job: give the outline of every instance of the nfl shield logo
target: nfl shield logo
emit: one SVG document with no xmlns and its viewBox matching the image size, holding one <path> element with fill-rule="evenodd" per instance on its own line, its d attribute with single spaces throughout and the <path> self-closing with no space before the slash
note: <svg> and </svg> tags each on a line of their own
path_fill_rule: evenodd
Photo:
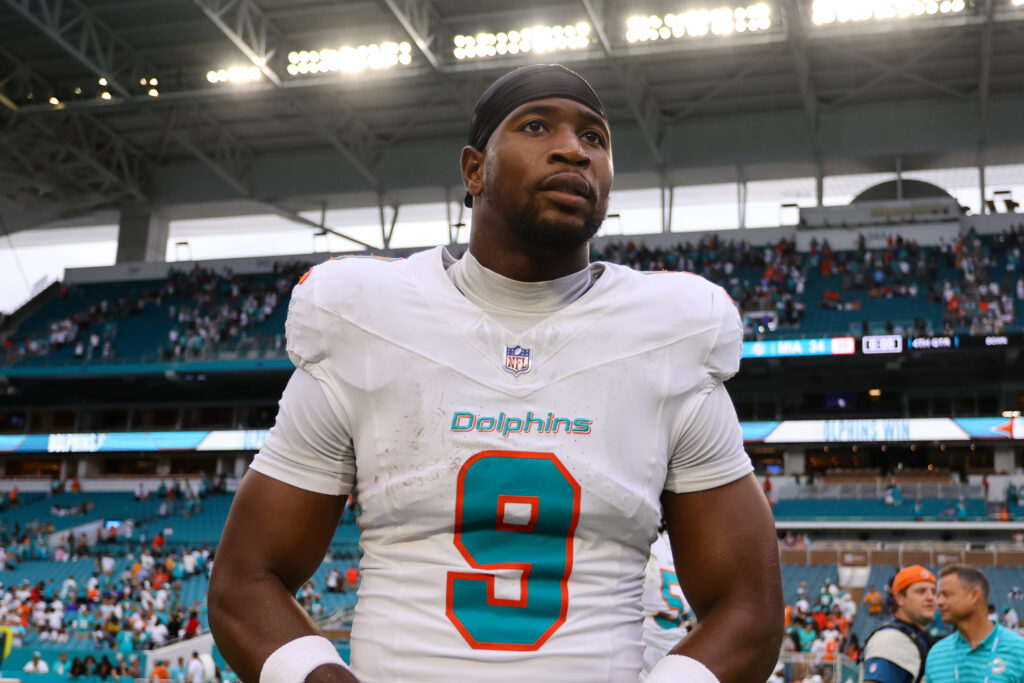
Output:
<svg viewBox="0 0 1024 683">
<path fill-rule="evenodd" d="M 531 366 L 531 353 L 529 349 L 516 344 L 516 346 L 506 346 L 504 369 L 516 376 L 529 371 Z"/>
</svg>

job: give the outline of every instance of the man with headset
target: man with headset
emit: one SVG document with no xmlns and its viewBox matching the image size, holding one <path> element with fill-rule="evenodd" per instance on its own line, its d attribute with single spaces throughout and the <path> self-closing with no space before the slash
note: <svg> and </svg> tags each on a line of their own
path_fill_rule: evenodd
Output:
<svg viewBox="0 0 1024 683">
<path fill-rule="evenodd" d="M 913 565 L 904 568 L 896 574 L 891 586 L 890 605 L 894 619 L 881 625 L 869 636 L 864 649 L 864 660 L 861 679 L 862 683 L 919 683 L 923 679 L 927 654 L 933 643 L 926 630 L 933 618 L 936 607 L 935 600 L 936 580 L 932 572 L 920 565 Z"/>
</svg>

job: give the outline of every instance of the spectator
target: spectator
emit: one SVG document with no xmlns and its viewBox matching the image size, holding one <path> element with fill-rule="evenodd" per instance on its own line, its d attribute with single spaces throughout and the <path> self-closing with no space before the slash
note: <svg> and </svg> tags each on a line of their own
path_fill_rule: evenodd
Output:
<svg viewBox="0 0 1024 683">
<path fill-rule="evenodd" d="M 78 657 L 75 657 L 72 662 L 69 674 L 71 679 L 76 679 L 90 674 L 83 660 Z"/>
<path fill-rule="evenodd" d="M 187 672 L 187 683 L 205 683 L 205 668 L 200 659 L 197 651 L 193 651 L 192 656 L 189 662 Z"/>
<path fill-rule="evenodd" d="M 882 612 L 882 608 L 884 603 L 884 599 L 881 593 L 877 590 L 875 586 L 871 585 L 868 590 L 864 595 L 863 602 L 868 608 L 868 614 L 874 616 L 880 615 Z"/>
<path fill-rule="evenodd" d="M 114 676 L 114 664 L 109 660 L 107 655 L 105 653 L 96 665 L 93 671 L 93 675 L 97 676 L 101 681 L 105 681 L 109 677 Z"/>
<path fill-rule="evenodd" d="M 139 679 L 143 677 L 143 672 L 139 655 L 134 653 L 129 655 L 128 659 L 128 663 L 126 671 L 126 675 L 132 679 Z"/>
<path fill-rule="evenodd" d="M 41 658 L 41 651 L 34 651 L 30 660 L 23 666 L 22 671 L 26 673 L 39 674 L 49 674 L 50 668 L 46 661 Z"/>
<path fill-rule="evenodd" d="M 163 659 L 159 659 L 156 663 L 149 677 L 150 683 L 168 682 L 172 680 L 167 665 L 167 660 Z"/>
<path fill-rule="evenodd" d="M 63 676 L 70 674 L 71 669 L 71 665 L 68 661 L 68 655 L 66 651 L 61 651 L 58 656 L 58 660 L 51 668 L 52 673 Z"/>
<path fill-rule="evenodd" d="M 186 669 L 185 662 L 183 657 L 179 657 L 176 664 L 168 668 L 170 679 L 175 683 L 184 683 L 186 674 Z"/>
<path fill-rule="evenodd" d="M 193 610 L 190 612 L 188 621 L 185 628 L 185 633 L 184 638 L 189 639 L 195 637 L 198 633 L 200 626 L 197 612 Z"/>
</svg>

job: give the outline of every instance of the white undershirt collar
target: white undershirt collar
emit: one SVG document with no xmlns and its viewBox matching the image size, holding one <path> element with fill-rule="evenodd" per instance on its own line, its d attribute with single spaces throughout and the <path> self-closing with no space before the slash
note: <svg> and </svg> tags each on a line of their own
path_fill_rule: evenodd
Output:
<svg viewBox="0 0 1024 683">
<path fill-rule="evenodd" d="M 538 282 L 522 282 L 506 277 L 486 268 L 467 250 L 462 259 L 450 263 L 451 256 L 446 252 L 444 260 L 448 277 L 470 302 L 482 310 L 511 332 L 520 333 L 524 332 L 548 316 L 571 304 L 591 288 L 602 269 L 595 264 L 576 272 L 554 280 Z"/>
</svg>

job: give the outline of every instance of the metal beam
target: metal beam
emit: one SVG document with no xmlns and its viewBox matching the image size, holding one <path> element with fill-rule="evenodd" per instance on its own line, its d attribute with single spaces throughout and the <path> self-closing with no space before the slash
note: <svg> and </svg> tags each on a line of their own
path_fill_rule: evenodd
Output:
<svg viewBox="0 0 1024 683">
<path fill-rule="evenodd" d="M 154 77 L 159 71 L 133 47 L 109 28 L 78 0 L 0 0 L 8 5 L 97 76 L 106 78 L 111 89 L 127 99 L 133 92 L 127 85 L 139 76 Z M 291 210 L 255 196 L 243 179 L 254 155 L 199 104 L 177 107 L 169 112 L 158 112 L 151 107 L 140 107 L 140 112 L 166 132 L 166 136 L 176 141 L 243 197 L 256 201 L 274 213 L 300 224 L 320 228 L 359 244 L 363 243 L 324 226 L 319 226 Z M 120 150 L 109 145 L 104 149 L 117 155 Z M 80 134 L 83 129 L 72 127 Z"/>
<path fill-rule="evenodd" d="M 401 25 L 413 43 L 431 66 L 438 73 L 442 73 L 443 60 L 440 56 L 441 44 L 443 37 L 440 28 L 442 22 L 439 13 L 428 0 L 384 0 L 385 4 Z"/>
<path fill-rule="evenodd" d="M 717 97 L 745 80 L 759 67 L 764 65 L 769 59 L 774 57 L 779 48 L 773 48 L 767 55 L 760 55 L 744 64 L 729 77 L 711 88 L 700 97 L 682 109 L 668 116 L 667 122 L 674 124 L 692 115 L 703 106 Z"/>
<path fill-rule="evenodd" d="M 275 27 L 266 14 L 253 0 L 193 0 L 206 16 L 287 99 L 289 105 L 301 115 L 321 137 L 328 141 L 330 145 L 358 171 L 374 190 L 379 189 L 381 183 L 366 162 L 377 138 L 368 125 L 357 116 L 352 108 L 339 101 L 334 102 L 335 107 L 340 106 L 348 117 L 340 126 L 329 125 L 310 110 L 305 101 L 284 88 L 282 77 L 274 67 L 283 64 L 283 34 Z"/>
<path fill-rule="evenodd" d="M 369 249 L 375 248 L 374 246 L 338 231 L 325 225 L 317 223 L 307 218 L 296 212 L 269 201 L 257 200 L 255 201 L 272 213 L 296 223 L 327 232 L 334 235 Z"/>
<path fill-rule="evenodd" d="M 993 40 L 994 28 L 995 0 L 984 0 L 984 12 L 986 20 L 982 33 L 978 96 L 979 126 L 979 145 L 983 147 L 987 144 L 988 130 L 988 113 L 991 78 L 991 71 L 993 55 Z"/>
<path fill-rule="evenodd" d="M 112 30 L 79 0 L 2 0 L 98 76 L 107 78 L 110 88 L 123 97 L 131 96 L 136 88 L 129 88 L 128 83 L 134 83 L 141 77 L 150 78 L 158 75 L 158 69 Z"/>
<path fill-rule="evenodd" d="M 879 69 L 883 72 L 862 85 L 830 103 L 822 106 L 828 109 L 834 109 L 849 101 L 883 81 L 892 76 L 899 76 L 923 84 L 960 99 L 969 99 L 969 95 L 944 85 L 934 82 L 907 70 L 914 64 L 927 58 L 944 47 L 949 39 L 945 41 L 937 41 L 927 48 L 916 51 L 913 56 L 897 67 L 892 66 L 872 58 L 847 49 L 830 42 L 825 42 L 821 45 L 827 49 L 868 64 Z"/>
<path fill-rule="evenodd" d="M 782 7 L 787 37 L 791 51 L 801 94 L 804 113 L 811 144 L 813 160 L 818 161 L 822 158 L 818 138 L 818 110 L 819 102 L 815 85 L 813 81 L 806 34 L 798 0 L 783 0 Z"/>
<path fill-rule="evenodd" d="M 665 163 L 660 148 L 664 133 L 664 123 L 662 111 L 643 73 L 634 65 L 627 65 L 616 58 L 604 19 L 604 0 L 581 0 L 582 4 L 604 54 L 604 60 L 614 73 L 625 94 L 630 111 L 659 170 L 665 169 Z"/>
<path fill-rule="evenodd" d="M 61 220 L 66 220 L 89 214 L 111 206 L 110 198 L 105 196 L 85 194 L 72 196 L 58 201 L 50 201 L 19 212 L 4 212 L 3 221 L 9 233 L 16 232 Z M 21 209 L 25 209 L 25 203 L 15 201 L 13 205 Z"/>
<path fill-rule="evenodd" d="M 30 101 L 47 102 L 54 93 L 53 87 L 36 72 L 6 49 L 0 46 L 0 105 L 17 112 L 21 107 L 20 102 Z"/>
<path fill-rule="evenodd" d="M 130 98 L 134 87 L 128 87 L 137 77 L 155 77 L 160 72 L 136 50 L 102 22 L 78 0 L 0 0 L 8 5 L 98 77 L 106 78 L 110 89 L 125 98 Z M 171 131 L 173 137 L 236 190 L 244 186 L 233 167 L 222 167 L 217 163 L 224 150 L 214 148 L 213 155 L 207 153 L 203 136 L 227 138 L 220 135 L 224 128 L 210 117 L 200 120 L 182 121 L 175 111 L 169 116 L 156 113 L 151 107 L 139 107 L 140 112 L 162 129 Z M 247 150 L 239 149 L 228 156 L 244 156 Z M 193 135 L 186 135 L 185 130 Z"/>
<path fill-rule="evenodd" d="M 61 111 L 58 105 L 44 117 L 33 114 L 21 128 L 20 135 L 25 135 L 31 146 L 32 165 L 38 160 L 48 165 L 51 172 L 57 167 L 63 167 L 65 180 L 69 174 L 78 178 L 78 186 L 89 192 L 123 192 L 136 201 L 149 201 L 143 187 L 152 175 L 153 163 L 130 142 L 98 120 L 86 113 L 68 113 Z M 30 92 L 37 92 L 41 97 L 56 90 L 50 83 L 7 50 L 0 49 L 0 61 L 13 75 L 5 82 L 18 84 L 9 93 L 18 100 Z M 20 155 L 12 148 L 15 142 L 8 129 L 6 145 L 10 153 L 9 159 L 21 159 L 24 168 L 25 155 Z M 18 126 L 18 115 L 11 123 L 12 127 Z M 12 102 L 16 112 L 18 103 Z M 23 92 L 17 88 L 30 88 Z"/>
</svg>

